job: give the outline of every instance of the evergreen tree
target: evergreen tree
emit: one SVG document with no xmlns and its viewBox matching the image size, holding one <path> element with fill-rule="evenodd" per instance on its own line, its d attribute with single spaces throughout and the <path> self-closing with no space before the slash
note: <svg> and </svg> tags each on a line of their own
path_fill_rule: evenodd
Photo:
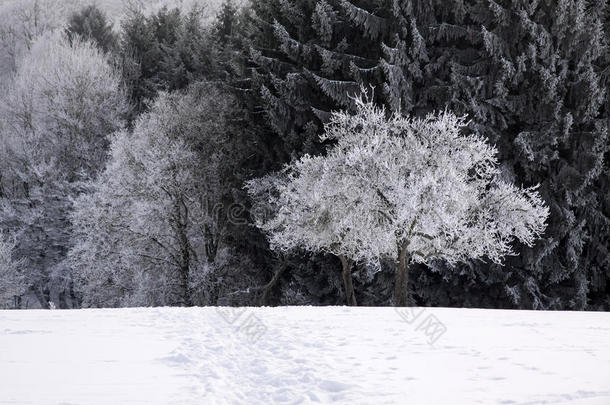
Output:
<svg viewBox="0 0 610 405">
<path fill-rule="evenodd" d="M 367 84 L 360 71 L 374 67 L 379 56 L 379 38 L 359 32 L 349 19 L 347 5 L 338 1 L 275 0 L 253 4 L 249 16 L 250 53 L 252 91 L 257 108 L 263 110 L 273 132 L 267 135 L 274 138 L 274 157 L 279 164 L 293 156 L 308 152 L 318 152 L 323 149 L 317 139 L 323 124 L 330 116 L 330 111 L 342 108 L 353 108 L 353 102 L 349 97 L 358 95 L 362 84 Z"/>
<path fill-rule="evenodd" d="M 170 9 L 164 7 L 155 14 L 147 16 L 139 10 L 134 10 L 122 24 L 122 34 L 120 47 L 121 63 L 123 70 L 124 82 L 134 109 L 134 116 L 146 111 L 148 103 L 154 100 L 159 91 L 171 91 L 185 88 L 190 83 L 205 78 L 210 79 L 216 75 L 217 67 L 215 55 L 216 49 L 202 22 L 202 9 L 195 7 L 188 13 L 184 14 L 178 8 Z"/>
<path fill-rule="evenodd" d="M 213 32 L 216 40 L 225 45 L 235 38 L 238 21 L 237 16 L 239 11 L 232 0 L 225 0 L 223 3 L 213 25 Z"/>
<path fill-rule="evenodd" d="M 607 237 L 608 217 L 604 202 L 609 190 L 602 179 L 608 167 L 603 158 L 608 151 L 608 117 L 603 108 L 608 88 L 600 74 L 608 65 L 602 58 L 607 52 L 607 35 L 603 29 L 604 2 L 550 1 L 535 2 L 475 2 L 469 5 L 460 30 L 471 33 L 467 42 L 468 54 L 453 49 L 448 92 L 452 95 L 449 107 L 472 118 L 471 129 L 497 144 L 506 177 L 519 184 L 541 184 L 541 194 L 551 210 L 548 228 L 541 242 L 531 248 L 519 248 L 519 255 L 508 261 L 503 271 L 493 266 L 477 263 L 454 272 L 442 271 L 451 278 L 459 277 L 470 285 L 476 279 L 481 302 L 469 292 L 468 302 L 476 305 L 515 306 L 527 308 L 587 308 L 589 290 L 604 290 L 608 275 Z M 436 36 L 429 39 L 431 46 L 451 46 L 451 39 Z M 487 284 L 491 286 L 489 295 L 504 297 L 493 303 L 484 295 Z M 434 300 L 428 289 L 428 298 Z"/>
<path fill-rule="evenodd" d="M 541 194 L 551 209 L 550 224 L 542 240 L 532 248 L 520 248 L 518 257 L 507 260 L 505 268 L 477 261 L 453 268 L 433 262 L 434 273 L 413 271 L 418 279 L 416 295 L 422 304 L 541 308 L 582 308 L 608 305 L 608 226 L 608 96 L 608 12 L 604 1 L 471 1 L 333 1 L 278 0 L 253 4 L 249 22 L 252 109 L 269 121 L 270 130 L 259 132 L 265 162 L 281 163 L 304 153 L 319 153 L 322 148 L 315 138 L 332 110 L 352 108 L 350 96 L 362 84 L 376 86 L 375 101 L 391 110 L 417 116 L 449 107 L 459 114 L 467 114 L 471 120 L 468 130 L 497 145 L 504 175 L 510 181 L 525 186 L 541 183 Z M 371 294 L 389 296 L 373 287 Z M 591 293 L 595 302 L 586 301 Z"/>
<path fill-rule="evenodd" d="M 68 26 L 66 29 L 66 33 L 70 41 L 77 35 L 87 40 L 95 42 L 99 48 L 105 52 L 114 51 L 118 44 L 118 39 L 111 26 L 108 22 L 105 14 L 98 8 L 94 5 L 88 5 L 78 12 L 72 14 L 68 21 Z"/>
</svg>

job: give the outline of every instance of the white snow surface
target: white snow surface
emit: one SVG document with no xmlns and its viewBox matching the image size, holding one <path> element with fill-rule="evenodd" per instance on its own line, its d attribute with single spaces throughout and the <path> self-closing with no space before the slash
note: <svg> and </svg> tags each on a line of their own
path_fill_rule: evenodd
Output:
<svg viewBox="0 0 610 405">
<path fill-rule="evenodd" d="M 0 404 L 328 404 L 373 404 L 460 405 L 610 404 L 610 313 L 552 312 L 427 308 L 413 308 L 400 313 L 391 308 L 301 307 L 274 308 L 154 308 L 48 311 L 0 311 Z M 428 328 L 434 322 L 436 329 Z"/>
</svg>

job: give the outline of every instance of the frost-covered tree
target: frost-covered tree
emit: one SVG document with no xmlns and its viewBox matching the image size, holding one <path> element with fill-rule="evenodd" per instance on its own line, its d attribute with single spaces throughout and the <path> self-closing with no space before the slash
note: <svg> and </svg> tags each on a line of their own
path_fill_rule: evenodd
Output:
<svg viewBox="0 0 610 405">
<path fill-rule="evenodd" d="M 408 268 L 411 263 L 427 263 L 432 260 L 439 259 L 454 263 L 470 259 L 485 258 L 498 263 L 507 255 L 513 253 L 511 243 L 516 239 L 530 247 L 544 229 L 548 211 L 534 188 L 520 189 L 500 179 L 495 151 L 481 136 L 460 134 L 466 121 L 447 112 L 422 119 L 408 119 L 396 113 L 387 119 L 384 109 L 375 107 L 372 102 L 356 98 L 357 114 L 334 113 L 321 138 L 337 142 L 324 156 L 312 157 L 307 155 L 285 167 L 281 174 L 250 182 L 248 186 L 255 197 L 268 199 L 276 208 L 270 216 L 260 218 L 259 226 L 268 233 L 272 247 L 284 251 L 300 248 L 316 252 L 321 251 L 338 255 L 343 263 L 347 302 L 355 305 L 349 279 L 349 261 L 377 264 L 380 259 L 387 258 L 396 263 L 395 290 L 395 306 L 407 305 Z"/>
<path fill-rule="evenodd" d="M 80 7 L 78 0 L 21 0 L 17 1 L 5 1 L 0 3 L 0 79 L 4 80 L 14 74 L 21 62 L 22 57 L 26 55 L 39 37 L 48 32 L 61 28 L 65 21 L 66 15 Z M 0 86 L 5 84 L 0 80 Z"/>
<path fill-rule="evenodd" d="M 171 305 L 189 306 L 201 302 L 197 299 L 208 271 L 225 249 L 224 240 L 227 231 L 232 191 L 237 185 L 237 176 L 240 171 L 240 147 L 235 136 L 233 107 L 236 101 L 211 84 L 196 84 L 184 92 L 170 94 L 162 93 L 152 107 L 136 121 L 133 133 L 122 131 L 113 136 L 110 159 L 103 173 L 90 186 L 91 190 L 78 199 L 73 217 L 75 245 L 70 252 L 70 263 L 76 273 L 86 306 Z"/>
<path fill-rule="evenodd" d="M 23 279 L 21 266 L 23 262 L 14 260 L 13 253 L 15 246 L 15 242 L 7 239 L 3 234 L 0 234 L 0 308 L 13 307 L 14 303 L 15 297 L 19 297 L 26 291 L 26 285 Z"/>
<path fill-rule="evenodd" d="M 15 257 L 24 259 L 25 278 L 28 284 L 37 295 L 42 306 L 47 306 L 51 294 L 65 295 L 70 290 L 71 278 L 69 271 L 62 263 L 69 245 L 70 224 L 68 218 L 72 205 L 71 198 L 80 192 L 78 182 L 94 176 L 105 162 L 108 144 L 108 135 L 122 127 L 126 103 L 119 86 L 121 77 L 109 63 L 106 56 L 92 44 L 75 38 L 71 43 L 60 32 L 46 34 L 37 40 L 19 68 L 6 93 L 0 97 L 0 112 L 2 119 L 0 126 L 0 194 L 1 199 L 0 226 L 3 231 L 10 231 L 17 239 Z M 52 300 L 67 307 L 69 299 L 55 296 Z"/>
<path fill-rule="evenodd" d="M 119 76 L 106 57 L 92 43 L 76 39 L 70 42 L 59 31 L 42 36 L 34 45 L 21 66 L 2 101 L 3 127 L 3 142 L 10 150 L 13 170 L 19 170 L 22 176 L 30 177 L 29 186 L 54 179 L 73 181 L 84 175 L 89 176 L 97 172 L 104 164 L 108 143 L 107 136 L 122 126 L 126 106 L 124 97 L 119 87 Z"/>
<path fill-rule="evenodd" d="M 78 286 L 84 294 L 84 306 L 114 306 L 132 303 L 113 300 L 127 298 L 134 303 L 142 305 L 192 305 L 190 294 L 190 275 L 197 257 L 204 253 L 198 248 L 203 245 L 198 225 L 202 215 L 200 194 L 196 188 L 196 179 L 192 170 L 195 155 L 181 139 L 172 139 L 168 130 L 170 115 L 156 115 L 159 109 L 168 108 L 162 95 L 154 110 L 137 122 L 133 135 L 126 131 L 117 133 L 113 138 L 110 162 L 94 186 L 92 194 L 85 194 L 79 198 L 73 218 L 76 244 L 71 251 L 71 263 L 77 274 Z"/>
</svg>

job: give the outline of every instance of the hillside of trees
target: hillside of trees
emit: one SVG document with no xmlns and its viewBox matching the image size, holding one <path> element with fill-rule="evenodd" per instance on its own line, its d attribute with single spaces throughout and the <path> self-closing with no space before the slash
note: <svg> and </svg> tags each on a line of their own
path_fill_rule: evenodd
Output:
<svg viewBox="0 0 610 405">
<path fill-rule="evenodd" d="M 76 2 L 54 8 L 37 0 L 0 3 L 0 308 L 232 305 L 401 305 L 610 311 L 610 8 L 605 0 L 260 0 L 248 2 L 130 2 L 118 15 L 114 7 Z"/>
</svg>

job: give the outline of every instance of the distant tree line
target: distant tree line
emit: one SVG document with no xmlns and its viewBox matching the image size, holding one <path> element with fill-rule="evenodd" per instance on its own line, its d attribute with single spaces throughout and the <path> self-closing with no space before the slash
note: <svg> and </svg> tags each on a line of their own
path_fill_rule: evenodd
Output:
<svg viewBox="0 0 610 405">
<path fill-rule="evenodd" d="M 51 300 L 61 308 L 151 305 L 332 305 L 336 304 L 453 306 L 540 309 L 610 310 L 610 95 L 610 12 L 605 0 L 260 0 L 238 6 L 228 0 L 211 24 L 204 23 L 205 6 L 186 11 L 164 8 L 151 14 L 133 6 L 115 29 L 97 6 L 89 5 L 67 18 L 61 29 L 36 27 L 21 58 L 16 56 L 0 99 L 0 306 L 19 306 L 19 297 L 33 294 L 44 308 Z"/>
</svg>

